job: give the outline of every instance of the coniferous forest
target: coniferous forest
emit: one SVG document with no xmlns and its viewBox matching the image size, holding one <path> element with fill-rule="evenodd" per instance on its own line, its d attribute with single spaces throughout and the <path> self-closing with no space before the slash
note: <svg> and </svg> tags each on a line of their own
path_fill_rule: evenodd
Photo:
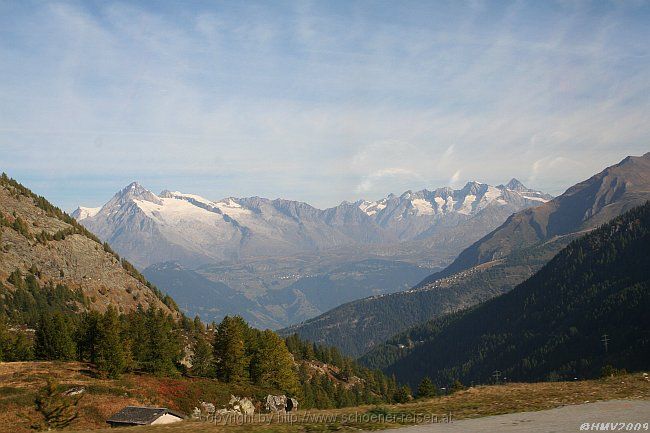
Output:
<svg viewBox="0 0 650 433">
<path fill-rule="evenodd" d="M 17 270 L 10 275 L 9 281 L 17 289 L 12 291 L 0 283 L 0 361 L 48 360 L 92 362 L 103 376 L 115 378 L 129 371 L 176 377 L 184 376 L 212 378 L 227 384 L 249 385 L 273 392 L 281 392 L 301 399 L 303 407 L 328 408 L 391 401 L 398 397 L 396 383 L 377 370 L 371 370 L 360 366 L 352 359 L 341 355 L 337 349 L 305 342 L 293 335 L 283 339 L 274 332 L 252 328 L 240 317 L 226 317 L 218 324 L 205 325 L 198 318 L 191 320 L 182 315 L 180 320 L 154 307 L 120 314 L 111 306 L 103 313 L 79 310 L 88 303 L 82 294 L 63 285 L 40 284 L 37 269 L 33 268 L 24 276 Z M 325 363 L 330 374 L 320 374 L 316 369 Z"/>
<path fill-rule="evenodd" d="M 405 382 L 415 385 L 425 376 L 430 376 L 437 385 L 448 386 L 456 380 L 466 383 L 489 383 L 495 380 L 524 381 L 552 380 L 597 377 L 605 369 L 643 370 L 649 367 L 650 353 L 650 202 L 617 218 L 570 244 L 538 272 L 511 292 L 464 311 L 429 322 L 398 335 L 386 344 L 372 351 L 361 360 L 367 365 L 379 368 Z"/>
</svg>

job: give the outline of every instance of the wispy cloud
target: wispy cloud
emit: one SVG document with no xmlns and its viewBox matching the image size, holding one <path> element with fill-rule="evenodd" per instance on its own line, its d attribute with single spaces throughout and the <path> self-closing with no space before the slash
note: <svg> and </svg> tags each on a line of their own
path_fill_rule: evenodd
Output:
<svg viewBox="0 0 650 433">
<path fill-rule="evenodd" d="M 7 2 L 0 4 L 0 151 L 3 168 L 69 209 L 82 200 L 97 205 L 111 191 L 134 179 L 146 180 L 152 188 L 185 189 L 216 198 L 232 195 L 261 195 L 302 199 L 323 207 L 359 197 L 376 198 L 390 192 L 463 183 L 469 179 L 498 183 L 517 177 L 554 194 L 627 155 L 647 152 L 650 135 L 650 57 L 647 3 L 601 3 L 473 2 L 377 4 L 372 7 L 359 3 L 230 3 L 191 8 L 160 3 L 130 5 L 103 1 L 91 7 L 77 2 L 35 3 Z"/>
</svg>

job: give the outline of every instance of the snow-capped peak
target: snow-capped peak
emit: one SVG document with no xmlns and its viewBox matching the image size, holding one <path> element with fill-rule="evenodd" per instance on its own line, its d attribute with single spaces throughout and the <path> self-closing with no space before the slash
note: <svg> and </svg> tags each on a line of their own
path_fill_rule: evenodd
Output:
<svg viewBox="0 0 650 433">
<path fill-rule="evenodd" d="M 457 190 L 447 187 L 437 189 L 433 191 L 424 189 L 416 192 L 406 191 L 399 196 L 392 194 L 378 201 L 359 200 L 356 204 L 361 211 L 374 218 L 380 218 L 380 214 L 393 214 L 398 219 L 402 219 L 408 214 L 418 216 L 441 215 L 449 213 L 456 213 L 466 215 L 472 215 L 491 205 L 502 206 L 511 204 L 513 200 L 522 201 L 544 202 L 553 197 L 540 192 L 528 189 L 516 179 L 512 179 L 507 185 L 492 186 L 481 182 L 473 181 L 467 182 L 462 189 Z"/>
<path fill-rule="evenodd" d="M 365 213 L 369 216 L 373 216 L 385 208 L 386 208 L 386 203 L 387 199 L 382 199 L 375 202 L 364 200 L 357 202 L 359 209 Z"/>
<path fill-rule="evenodd" d="M 515 178 L 513 178 L 504 186 L 508 189 L 516 191 L 528 191 L 528 188 L 521 182 Z"/>
<path fill-rule="evenodd" d="M 159 197 L 136 182 L 132 182 L 115 195 L 112 200 L 107 204 L 112 204 L 115 202 L 123 203 L 131 201 L 135 199 L 143 200 L 152 202 L 157 204 L 161 204 L 161 201 Z"/>
<path fill-rule="evenodd" d="M 179 191 L 173 191 L 165 190 L 160 193 L 160 198 L 171 198 L 183 200 L 191 202 L 195 204 L 202 204 L 211 207 L 217 207 L 216 203 L 201 196 L 200 195 L 183 193 Z"/>
<path fill-rule="evenodd" d="M 84 207 L 80 206 L 70 215 L 77 220 L 80 221 L 87 218 L 95 216 L 101 209 L 101 207 Z"/>
<path fill-rule="evenodd" d="M 220 200 L 210 200 L 199 195 L 166 189 L 157 195 L 136 183 L 129 184 L 100 209 L 79 209 L 75 216 L 100 237 L 116 246 L 117 250 L 137 258 L 139 264 L 150 264 L 176 258 L 192 264 L 195 260 L 225 262 L 243 257 L 291 255 L 368 244 L 379 245 L 427 239 L 440 231 L 449 230 L 483 212 L 489 216 L 480 221 L 497 221 L 499 217 L 539 204 L 543 198 L 530 191 L 524 193 L 471 181 L 463 189 L 441 188 L 433 190 L 408 191 L 400 195 L 391 194 L 378 200 L 359 200 L 353 204 L 345 203 L 329 209 L 317 209 L 305 203 L 282 199 L 272 200 L 256 197 L 243 198 L 227 197 Z M 479 230 L 480 234 L 495 227 L 489 226 Z"/>
</svg>

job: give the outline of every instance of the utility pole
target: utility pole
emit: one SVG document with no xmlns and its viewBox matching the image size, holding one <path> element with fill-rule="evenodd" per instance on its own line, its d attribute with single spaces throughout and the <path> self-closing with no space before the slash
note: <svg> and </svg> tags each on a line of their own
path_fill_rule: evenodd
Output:
<svg viewBox="0 0 650 433">
<path fill-rule="evenodd" d="M 601 341 L 603 342 L 606 354 L 608 351 L 608 343 L 609 341 L 608 334 L 603 334 L 602 337 Z"/>
<path fill-rule="evenodd" d="M 497 370 L 495 370 L 493 374 L 493 376 L 495 379 L 495 383 L 498 384 L 499 384 L 499 380 L 501 375 L 501 371 Z"/>
</svg>

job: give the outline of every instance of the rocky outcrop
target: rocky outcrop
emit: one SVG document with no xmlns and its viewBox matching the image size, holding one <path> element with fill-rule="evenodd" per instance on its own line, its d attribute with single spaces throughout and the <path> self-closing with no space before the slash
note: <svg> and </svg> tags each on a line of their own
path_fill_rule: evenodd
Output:
<svg viewBox="0 0 650 433">
<path fill-rule="evenodd" d="M 265 409 L 270 412 L 282 412 L 286 411 L 287 399 L 286 395 L 267 395 L 266 400 Z"/>
<path fill-rule="evenodd" d="M 244 397 L 237 397 L 231 394 L 231 398 L 228 404 L 229 408 L 238 413 L 245 415 L 253 415 L 255 411 L 255 406 L 250 398 Z"/>
<path fill-rule="evenodd" d="M 267 411 L 272 412 L 292 412 L 298 410 L 298 400 L 294 398 L 289 398 L 285 395 L 267 395 L 265 407 Z"/>
<path fill-rule="evenodd" d="M 25 276 L 31 268 L 37 270 L 39 286 L 64 284 L 73 290 L 80 290 L 88 301 L 87 305 L 79 305 L 81 309 L 104 311 L 112 305 L 122 312 L 128 312 L 142 305 L 145 309 L 153 305 L 168 312 L 172 312 L 130 264 L 123 261 L 107 247 L 103 246 L 96 237 L 59 209 L 18 183 L 2 175 L 0 182 L 0 281 L 10 292 L 16 289 L 6 280 L 10 273 L 18 269 Z"/>
<path fill-rule="evenodd" d="M 255 412 L 255 406 L 252 400 L 247 397 L 239 397 L 232 395 L 228 403 L 224 408 L 216 409 L 215 404 L 207 402 L 200 402 L 199 407 L 194 407 L 192 414 L 192 418 L 197 419 L 216 419 L 216 417 L 233 416 L 252 416 Z"/>
</svg>

